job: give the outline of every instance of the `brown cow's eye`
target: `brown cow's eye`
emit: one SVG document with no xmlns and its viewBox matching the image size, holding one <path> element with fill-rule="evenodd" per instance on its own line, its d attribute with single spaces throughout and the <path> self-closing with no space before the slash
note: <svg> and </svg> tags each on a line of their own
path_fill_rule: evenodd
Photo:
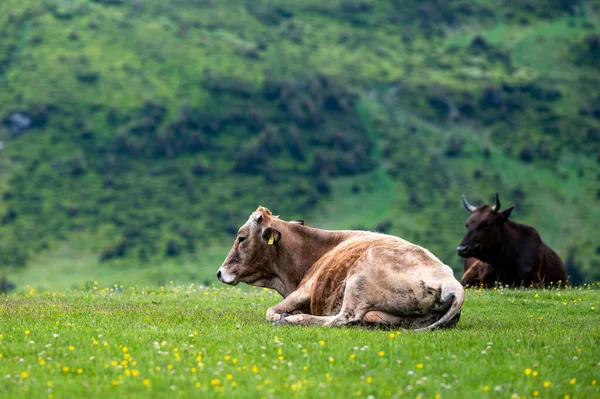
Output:
<svg viewBox="0 0 600 399">
<path fill-rule="evenodd" d="M 238 238 L 238 242 L 240 243 L 244 241 L 246 238 L 245 236 L 239 236 Z"/>
<path fill-rule="evenodd" d="M 491 229 L 491 224 L 486 224 L 482 226 L 482 229 L 485 231 L 487 231 Z"/>
</svg>

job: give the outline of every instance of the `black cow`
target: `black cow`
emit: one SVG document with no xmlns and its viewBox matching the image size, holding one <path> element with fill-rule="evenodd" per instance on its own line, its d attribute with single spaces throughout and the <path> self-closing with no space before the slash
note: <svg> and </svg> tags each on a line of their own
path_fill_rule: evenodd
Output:
<svg viewBox="0 0 600 399">
<path fill-rule="evenodd" d="M 472 214 L 466 221 L 467 232 L 457 249 L 459 256 L 466 258 L 473 257 L 491 265 L 496 278 L 500 283 L 512 285 L 539 286 L 543 284 L 566 284 L 567 280 L 565 265 L 557 254 L 543 242 L 539 234 L 533 227 L 513 222 L 510 218 L 514 205 L 504 210 L 500 210 L 500 200 L 496 193 L 496 205 L 483 205 L 476 207 L 469 204 L 465 196 L 462 196 L 464 207 Z"/>
</svg>

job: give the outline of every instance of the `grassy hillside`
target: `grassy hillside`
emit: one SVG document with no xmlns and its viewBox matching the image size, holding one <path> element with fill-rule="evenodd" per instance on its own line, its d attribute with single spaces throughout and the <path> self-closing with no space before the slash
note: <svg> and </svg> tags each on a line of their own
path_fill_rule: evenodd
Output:
<svg viewBox="0 0 600 399">
<path fill-rule="evenodd" d="M 196 282 L 212 278 L 239 225 L 260 203 L 286 219 L 302 218 L 312 225 L 327 228 L 364 228 L 390 232 L 427 247 L 458 271 L 461 266 L 454 249 L 463 236 L 465 215 L 459 197 L 464 191 L 473 203 L 489 201 L 497 190 L 505 204 L 517 204 L 514 219 L 537 226 L 543 237 L 567 261 L 575 278 L 600 279 L 600 242 L 594 224 L 600 217 L 600 27 L 600 11 L 592 1 L 531 0 L 527 1 L 388 1 L 238 1 L 4 0 L 0 5 L 0 268 L 22 287 L 26 283 L 65 288 L 98 277 L 105 285 L 115 281 L 161 283 L 178 276 Z"/>
<path fill-rule="evenodd" d="M 101 289 L 92 283 L 86 291 L 53 292 L 30 292 L 0 297 L 0 372 L 3 377 L 0 393 L 4 397 L 160 397 L 176 395 L 180 397 L 292 397 L 296 398 L 333 397 L 419 397 L 423 398 L 508 397 L 590 398 L 600 396 L 597 343 L 600 336 L 597 327 L 600 292 L 595 286 L 578 289 L 514 291 L 468 291 L 460 322 L 455 329 L 419 333 L 391 330 L 274 327 L 264 320 L 266 309 L 280 299 L 273 291 L 214 288 L 168 285 L 159 289 L 113 287 Z"/>
</svg>

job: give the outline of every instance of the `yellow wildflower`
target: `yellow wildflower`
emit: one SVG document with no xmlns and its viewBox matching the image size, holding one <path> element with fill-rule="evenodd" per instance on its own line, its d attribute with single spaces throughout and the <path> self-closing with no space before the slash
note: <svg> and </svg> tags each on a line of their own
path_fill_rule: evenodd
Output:
<svg viewBox="0 0 600 399">
<path fill-rule="evenodd" d="M 142 385 L 148 386 L 152 385 L 151 384 L 149 379 L 144 379 L 142 383 L 144 384 Z"/>
<path fill-rule="evenodd" d="M 251 371 L 252 369 L 252 372 L 256 373 L 260 370 L 259 369 L 256 365 L 253 365 Z"/>
<path fill-rule="evenodd" d="M 21 373 L 21 378 L 28 378 L 29 375 L 28 372 L 24 371 L 22 372 Z"/>
<path fill-rule="evenodd" d="M 551 386 L 551 382 L 549 381 L 545 381 L 543 384 L 544 388 L 545 386 L 546 388 Z"/>
<path fill-rule="evenodd" d="M 526 369 L 525 370 L 525 375 L 530 375 L 532 372 L 533 371 L 529 368 L 528 368 Z"/>
<path fill-rule="evenodd" d="M 370 376 L 366 378 L 366 382 L 368 383 L 372 383 L 373 380 L 372 377 L 371 378 Z"/>
</svg>

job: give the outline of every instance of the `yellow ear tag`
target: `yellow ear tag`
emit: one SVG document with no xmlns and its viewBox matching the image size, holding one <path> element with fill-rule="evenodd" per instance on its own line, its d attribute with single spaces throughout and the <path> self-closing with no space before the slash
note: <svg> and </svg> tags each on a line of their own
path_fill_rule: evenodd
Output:
<svg viewBox="0 0 600 399">
<path fill-rule="evenodd" d="M 273 245 L 274 243 L 274 236 L 275 235 L 271 234 L 268 241 L 268 245 Z"/>
</svg>

